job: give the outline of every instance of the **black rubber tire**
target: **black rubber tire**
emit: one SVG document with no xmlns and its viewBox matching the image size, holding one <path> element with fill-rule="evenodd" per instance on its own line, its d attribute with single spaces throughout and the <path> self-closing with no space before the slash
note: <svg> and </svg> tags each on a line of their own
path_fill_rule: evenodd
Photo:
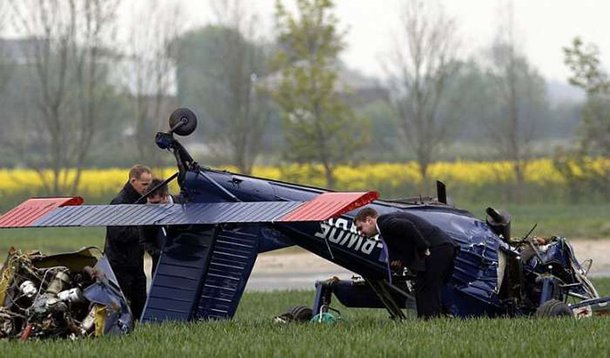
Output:
<svg viewBox="0 0 610 358">
<path fill-rule="evenodd" d="M 294 320 L 298 322 L 306 322 L 310 321 L 313 316 L 313 313 L 311 308 L 303 305 L 299 305 L 297 306 L 293 306 L 286 312 L 292 315 Z"/>
<path fill-rule="evenodd" d="M 181 136 L 188 136 L 196 129 L 197 125 L 197 118 L 194 112 L 187 108 L 178 108 L 172 112 L 169 118 L 169 126 L 174 129 L 173 132 L 174 133 Z M 173 128 L 183 119 L 184 123 Z"/>
<path fill-rule="evenodd" d="M 573 313 L 569 306 L 565 303 L 561 301 L 555 299 L 551 299 L 543 303 L 536 311 L 535 316 L 544 318 L 553 317 L 574 317 Z"/>
</svg>

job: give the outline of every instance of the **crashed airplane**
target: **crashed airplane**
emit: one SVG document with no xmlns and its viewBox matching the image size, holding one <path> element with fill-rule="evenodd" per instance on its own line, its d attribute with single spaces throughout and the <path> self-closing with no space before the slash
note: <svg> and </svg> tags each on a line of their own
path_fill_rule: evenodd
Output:
<svg viewBox="0 0 610 358">
<path fill-rule="evenodd" d="M 211 169 L 197 163 L 174 135 L 188 136 L 196 129 L 197 119 L 192 111 L 182 108 L 173 112 L 169 119 L 170 131 L 157 133 L 156 146 L 173 153 L 179 171 L 165 181 L 177 180 L 184 203 L 161 205 L 80 205 L 80 200 L 57 200 L 41 204 L 33 198 L 0 217 L 0 227 L 39 227 L 157 225 L 166 227 L 167 239 L 141 320 L 145 322 L 231 319 L 235 313 L 258 254 L 264 252 L 297 245 L 359 275 L 349 280 L 318 281 L 312 309 L 314 314 L 328 312 L 333 295 L 348 307 L 384 307 L 394 319 L 405 318 L 405 309 L 413 306 L 413 276 L 406 268 L 389 269 L 381 240 L 361 237 L 352 222 L 358 208 L 369 204 L 381 214 L 404 210 L 425 218 L 447 233 L 460 246 L 451 280 L 445 285 L 442 298 L 445 311 L 454 317 L 495 316 L 567 316 L 582 317 L 605 314 L 610 297 L 600 297 L 586 275 L 588 269 L 580 264 L 566 238 L 554 237 L 540 243 L 527 235 L 519 240 L 511 240 L 510 214 L 488 207 L 486 220 L 480 220 L 468 212 L 447 204 L 444 184 L 437 182 L 437 198 L 421 197 L 399 201 L 379 200 L 377 192 L 345 193 Z"/>
</svg>

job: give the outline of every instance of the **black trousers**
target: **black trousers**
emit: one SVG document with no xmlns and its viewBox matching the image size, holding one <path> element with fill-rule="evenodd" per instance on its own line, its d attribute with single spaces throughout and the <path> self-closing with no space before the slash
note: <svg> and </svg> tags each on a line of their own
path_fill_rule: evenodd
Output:
<svg viewBox="0 0 610 358">
<path fill-rule="evenodd" d="M 119 285 L 129 304 L 134 320 L 139 320 L 145 305 L 146 299 L 146 277 L 142 269 L 113 268 L 113 270 L 118 281 Z"/>
<path fill-rule="evenodd" d="M 151 279 L 154 278 L 154 275 L 156 271 L 160 259 L 160 255 L 151 255 L 152 262 L 151 273 Z"/>
<path fill-rule="evenodd" d="M 417 272 L 415 283 L 415 297 L 418 317 L 426 319 L 442 315 L 442 307 L 441 294 L 444 283 L 448 281 L 451 276 L 454 265 L 455 249 L 453 245 L 449 244 L 445 244 L 430 249 L 430 255 L 426 257 L 425 264 L 425 271 Z"/>
</svg>

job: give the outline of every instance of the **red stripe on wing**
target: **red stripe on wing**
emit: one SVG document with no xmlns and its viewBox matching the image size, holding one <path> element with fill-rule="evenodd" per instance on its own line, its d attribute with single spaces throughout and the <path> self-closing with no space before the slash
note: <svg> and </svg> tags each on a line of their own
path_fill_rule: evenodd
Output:
<svg viewBox="0 0 610 358">
<path fill-rule="evenodd" d="M 75 197 L 38 198 L 32 198 L 27 200 L 18 206 L 12 209 L 0 217 L 0 227 L 28 227 L 36 221 L 49 213 L 59 207 L 81 205 L 84 201 L 83 197 Z"/>
<path fill-rule="evenodd" d="M 321 194 L 312 200 L 304 203 L 293 211 L 280 218 L 277 222 L 312 221 L 324 221 L 341 215 L 362 206 L 366 205 L 379 198 L 379 193 L 374 191 L 368 192 L 330 192 Z"/>
</svg>

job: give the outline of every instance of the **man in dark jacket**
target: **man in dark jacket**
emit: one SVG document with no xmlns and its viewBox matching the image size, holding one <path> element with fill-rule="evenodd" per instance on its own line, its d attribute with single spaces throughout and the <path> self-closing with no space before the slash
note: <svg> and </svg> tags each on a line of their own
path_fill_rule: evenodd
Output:
<svg viewBox="0 0 610 358">
<path fill-rule="evenodd" d="M 379 216 L 373 208 L 363 208 L 357 215 L 354 220 L 355 225 L 361 233 L 368 237 L 379 234 L 388 250 L 389 262 L 399 261 L 416 275 L 415 286 L 415 295 L 418 317 L 427 318 L 440 316 L 442 312 L 441 292 L 444 283 L 451 277 L 457 245 L 449 236 L 437 227 L 426 220 L 414 214 L 404 211 L 396 212 Z"/>
<path fill-rule="evenodd" d="M 105 246 L 105 253 L 111 265 L 122 291 L 129 302 L 134 319 L 139 319 L 143 310 L 146 298 L 146 279 L 143 266 L 143 251 L 139 244 L 139 231 L 137 226 L 122 226 L 120 227 L 107 227 Z M 121 204 L 134 204 L 146 191 L 152 179 L 151 169 L 142 165 L 136 165 L 131 168 L 128 181 L 118 195 L 111 201 L 110 205 Z"/>
</svg>

